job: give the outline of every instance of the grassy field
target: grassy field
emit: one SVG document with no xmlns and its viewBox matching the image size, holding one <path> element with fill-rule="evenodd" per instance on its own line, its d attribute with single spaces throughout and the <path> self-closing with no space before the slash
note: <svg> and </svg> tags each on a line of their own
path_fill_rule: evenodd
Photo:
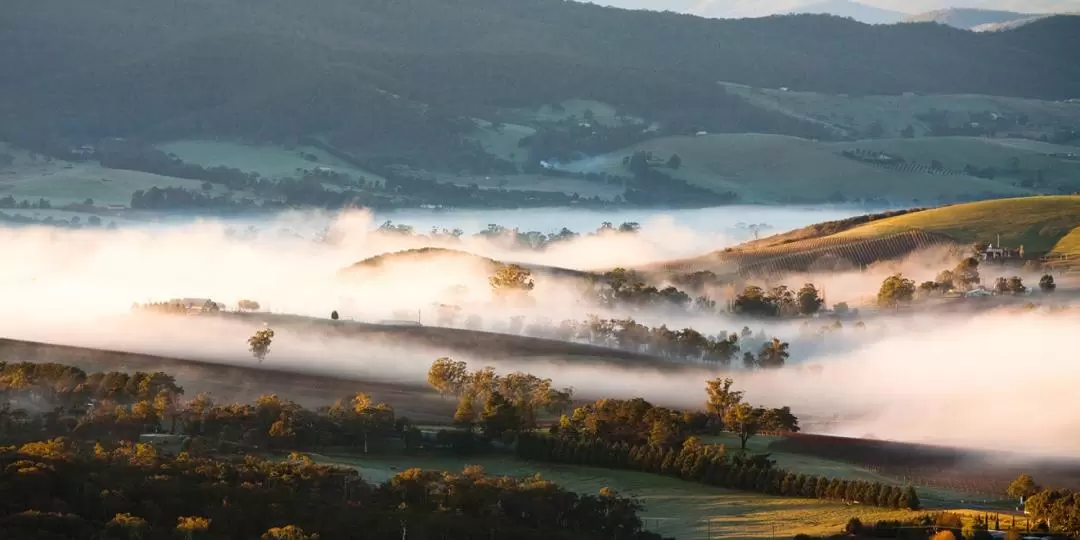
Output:
<svg viewBox="0 0 1080 540">
<path fill-rule="evenodd" d="M 979 241 L 991 241 L 996 243 L 999 233 L 1003 245 L 1014 248 L 1023 245 L 1029 253 L 1062 252 L 1078 248 L 1076 228 L 1080 226 L 1080 196 L 1047 196 L 987 201 L 937 208 L 876 221 L 839 233 L 836 237 L 856 239 L 881 236 L 912 230 L 918 230 L 945 235 L 961 243 L 973 243 Z M 1059 248 L 1058 244 L 1064 240 L 1065 244 Z"/>
<path fill-rule="evenodd" d="M 476 126 L 475 130 L 466 137 L 472 140 L 478 142 L 485 151 L 501 159 L 517 163 L 523 163 L 529 155 L 527 149 L 518 146 L 519 140 L 536 133 L 536 129 L 526 125 L 508 123 L 497 126 L 486 120 L 474 119 Z"/>
<path fill-rule="evenodd" d="M 865 522 L 913 517 L 917 512 L 890 510 L 804 499 L 774 497 L 752 493 L 727 490 L 645 473 L 525 462 L 507 456 L 488 456 L 464 458 L 397 457 L 364 458 L 345 456 L 312 456 L 318 461 L 357 468 L 366 479 L 380 483 L 404 470 L 415 467 L 459 472 L 465 465 L 481 465 L 488 473 L 515 476 L 538 474 L 573 491 L 596 494 L 602 487 L 609 487 L 625 495 L 635 496 L 643 502 L 645 509 L 641 514 L 651 530 L 683 540 L 715 538 L 739 538 L 754 539 L 791 537 L 798 533 L 825 534 L 838 532 L 851 517 L 856 516 Z"/>
<path fill-rule="evenodd" d="M 629 174 L 621 160 L 637 151 L 647 151 L 664 160 L 676 153 L 683 159 L 679 170 L 663 169 L 665 173 L 699 186 L 720 192 L 733 191 L 745 202 L 821 202 L 839 195 L 848 200 L 876 198 L 906 204 L 916 201 L 951 200 L 958 197 L 1029 195 L 1030 190 L 1015 186 L 1016 179 L 999 177 L 992 180 L 959 174 L 940 175 L 914 171 L 891 170 L 841 156 L 843 150 L 890 148 L 889 153 L 929 166 L 931 161 L 929 148 L 948 154 L 954 146 L 973 156 L 969 161 L 984 166 L 998 164 L 997 156 L 1023 155 L 1022 167 L 1040 160 L 1062 166 L 1066 159 L 1042 157 L 1037 150 L 1017 148 L 1009 150 L 997 142 L 970 138 L 930 139 L 916 143 L 903 139 L 841 143 L 826 143 L 786 136 L 758 134 L 717 134 L 697 136 L 662 137 L 613 153 L 568 164 L 564 168 L 578 172 L 601 172 L 624 175 Z M 986 157 L 988 161 L 974 159 L 976 154 Z M 1050 171 L 1050 165 L 1045 163 L 1042 168 Z"/>
<path fill-rule="evenodd" d="M 851 463 L 821 458 L 805 454 L 777 451 L 771 447 L 772 443 L 780 441 L 782 437 L 768 436 L 758 436 L 750 439 L 747 448 L 753 453 L 769 453 L 780 468 L 797 473 L 849 480 L 876 482 L 894 485 L 905 486 L 904 482 L 897 478 L 879 473 L 864 467 Z M 925 507 L 932 508 L 957 508 L 973 503 L 993 505 L 998 501 L 978 501 L 979 496 L 946 489 L 924 486 L 916 486 Z M 739 449 L 739 439 L 731 434 L 725 433 L 718 436 L 704 438 L 705 442 L 724 445 L 731 449 Z"/>
<path fill-rule="evenodd" d="M 994 113 L 1012 116 L 1024 115 L 1028 121 L 1022 126 L 1013 126 L 1010 130 L 1024 132 L 1029 136 L 1052 133 L 1058 125 L 1075 125 L 1080 122 L 1080 106 L 1061 102 L 981 95 L 891 95 L 850 96 L 756 88 L 735 84 L 723 84 L 725 90 L 759 107 L 827 126 L 839 134 L 848 135 L 864 133 L 876 122 L 880 124 L 886 135 L 899 136 L 900 131 L 911 125 L 917 135 L 924 135 L 929 128 L 918 116 L 935 110 L 948 111 L 952 119 L 958 121 L 972 114 Z"/>
<path fill-rule="evenodd" d="M 15 157 L 14 165 L 0 169 L 0 197 L 10 195 L 18 200 L 26 199 L 34 201 L 44 197 L 55 207 L 71 204 L 81 204 L 88 198 L 98 205 L 129 205 L 133 192 L 152 188 L 178 187 L 201 192 L 201 182 L 162 176 L 148 173 L 104 168 L 95 163 L 73 163 L 36 157 L 32 159 L 25 151 L 15 149 L 1 150 Z M 226 192 L 219 186 L 215 186 L 211 194 L 218 195 Z"/>
<path fill-rule="evenodd" d="M 366 181 L 384 185 L 385 179 L 369 171 L 359 169 L 338 159 L 319 148 L 303 146 L 292 149 L 269 145 L 256 145 L 225 141 L 193 140 L 182 140 L 160 144 L 156 146 L 163 151 L 173 154 L 183 161 L 208 167 L 223 166 L 256 173 L 265 178 L 289 178 L 298 176 L 297 169 L 310 170 L 319 167 L 327 167 L 355 178 L 363 177 Z M 313 156 L 316 161 L 311 161 L 304 156 Z"/>
</svg>

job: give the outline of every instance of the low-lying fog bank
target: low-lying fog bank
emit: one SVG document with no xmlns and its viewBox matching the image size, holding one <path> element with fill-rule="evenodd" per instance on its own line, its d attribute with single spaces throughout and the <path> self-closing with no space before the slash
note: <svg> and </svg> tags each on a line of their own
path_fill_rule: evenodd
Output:
<svg viewBox="0 0 1080 540">
<path fill-rule="evenodd" d="M 326 215 L 289 214 L 259 227 L 272 233 L 250 238 L 225 233 L 242 225 L 213 222 L 114 230 L 0 229 L 8 263 L 0 267 L 0 337 L 130 351 L 246 366 L 255 365 L 244 341 L 258 326 L 249 322 L 130 314 L 132 303 L 188 297 L 211 298 L 232 307 L 243 298 L 259 301 L 265 310 L 324 318 L 337 309 L 346 318 L 375 321 L 444 300 L 448 290 L 465 285 L 464 302 L 479 306 L 489 326 L 517 314 L 550 321 L 631 314 L 601 312 L 571 280 L 537 277 L 533 307 L 515 310 L 489 307 L 489 267 L 475 261 L 421 264 L 342 279 L 340 270 L 372 255 L 437 244 L 430 239 L 371 233 L 379 220 L 366 213 L 351 213 L 329 222 Z M 866 314 L 866 328 L 857 328 L 851 321 L 819 338 L 813 330 L 828 322 L 813 320 L 809 333 L 801 322 L 763 323 L 720 314 L 631 313 L 648 326 L 692 327 L 706 334 L 750 328 L 791 342 L 789 367 L 768 373 L 735 370 L 732 374 L 751 402 L 769 406 L 789 405 L 804 417 L 834 418 L 834 422 L 816 428 L 827 433 L 1055 454 L 1080 451 L 1080 410 L 1071 395 L 1080 370 L 1068 346 L 1079 312 L 1013 311 L 927 315 Z M 838 210 L 797 209 L 770 217 L 758 210 L 733 207 L 697 214 L 712 226 L 686 222 L 686 214 L 648 220 L 630 215 L 610 216 L 604 221 L 642 220 L 641 234 L 579 238 L 542 252 L 511 250 L 478 238 L 464 238 L 457 248 L 488 257 L 574 268 L 608 268 L 719 249 L 737 240 L 736 224 L 789 220 L 800 225 L 841 216 Z M 409 343 L 375 344 L 351 337 L 327 337 L 323 332 L 280 329 L 265 365 L 386 382 L 423 385 L 430 362 L 448 352 Z M 705 372 L 661 372 L 604 365 L 570 365 L 538 358 L 482 360 L 503 372 L 520 370 L 551 378 L 557 386 L 574 386 L 579 397 L 641 397 L 667 405 L 697 407 L 703 404 Z M 865 271 L 792 277 L 784 282 L 794 288 L 810 280 L 825 288 L 828 303 L 871 299 L 884 276 L 899 270 L 922 280 L 955 263 L 952 253 L 931 251 Z M 472 219 L 514 226 L 522 222 L 489 214 L 468 217 L 432 213 L 432 222 L 449 229 Z M 568 213 L 556 213 L 546 233 L 565 226 L 584 233 L 599 224 L 575 227 Z M 311 241 L 328 224 L 330 242 Z M 277 234 L 278 229 L 292 229 L 301 235 Z"/>
</svg>

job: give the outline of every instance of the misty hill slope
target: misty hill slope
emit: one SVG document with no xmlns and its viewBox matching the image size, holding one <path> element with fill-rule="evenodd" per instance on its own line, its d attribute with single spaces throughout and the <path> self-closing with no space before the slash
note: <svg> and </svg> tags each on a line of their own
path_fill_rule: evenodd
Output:
<svg viewBox="0 0 1080 540">
<path fill-rule="evenodd" d="M 567 99 L 596 99 L 648 119 L 687 120 L 712 130 L 766 131 L 775 121 L 766 113 L 715 88 L 715 77 L 750 85 L 848 93 L 955 92 L 1058 98 L 1080 95 L 1080 63 L 1068 48 L 1080 33 L 1080 21 L 1038 22 L 1012 32 L 975 34 L 937 25 L 870 26 L 837 17 L 808 15 L 747 20 L 712 20 L 676 14 L 621 10 L 558 0 L 462 0 L 451 5 L 433 0 L 381 2 L 270 0 L 253 9 L 247 0 L 193 0 L 182 5 L 134 0 L 76 1 L 8 0 L 0 26 L 0 63 L 7 69 L 0 90 L 1 136 L 29 140 L 60 136 L 153 136 L 230 135 L 274 139 L 329 133 L 352 149 L 394 143 L 419 148 L 450 145 L 460 130 L 459 119 L 501 106 L 541 105 Z"/>
<path fill-rule="evenodd" d="M 937 23 L 965 30 L 972 30 L 981 25 L 990 25 L 1031 18 L 1034 14 L 1023 13 L 1008 11 L 971 8 L 950 8 L 948 9 L 936 10 L 904 17 L 902 22 L 913 23 Z"/>
<path fill-rule="evenodd" d="M 540 275 L 582 278 L 590 276 L 589 272 L 559 267 L 512 262 L 504 262 L 459 250 L 443 248 L 427 247 L 381 254 L 358 262 L 340 271 L 340 276 L 345 277 L 371 271 L 406 272 L 419 268 L 443 265 L 465 265 L 475 267 L 478 271 L 491 273 L 508 264 L 515 264 Z"/>
<path fill-rule="evenodd" d="M 866 216 L 817 225 L 689 259 L 668 262 L 648 269 L 683 273 L 707 270 L 726 276 L 807 271 L 832 271 L 856 268 L 879 261 L 897 259 L 917 250 L 940 245 L 968 245 L 982 241 L 998 243 L 998 234 L 1005 247 L 1016 248 L 1023 244 L 1027 255 L 1080 256 L 1080 196 L 1040 196 L 976 202 L 929 209 Z"/>
<path fill-rule="evenodd" d="M 733 191 L 744 201 L 801 203 L 806 202 L 866 200 L 890 201 L 896 204 L 917 204 L 921 201 L 951 201 L 1080 190 L 1080 161 L 1054 155 L 1072 148 L 1026 141 L 964 137 L 864 140 L 839 143 L 828 143 L 792 137 L 758 134 L 718 134 L 657 138 L 610 154 L 576 161 L 560 166 L 568 171 L 628 176 L 630 172 L 626 159 L 638 152 L 647 152 L 662 163 L 677 154 L 682 162 L 677 169 L 662 165 L 655 168 L 662 173 L 717 192 Z"/>
<path fill-rule="evenodd" d="M 1033 15 L 1028 17 L 996 23 L 985 24 L 974 27 L 972 30 L 976 32 L 997 32 L 1013 30 L 1032 23 L 1051 17 L 1075 17 L 1079 13 L 1071 13 L 1069 14 L 1047 14 Z"/>
</svg>

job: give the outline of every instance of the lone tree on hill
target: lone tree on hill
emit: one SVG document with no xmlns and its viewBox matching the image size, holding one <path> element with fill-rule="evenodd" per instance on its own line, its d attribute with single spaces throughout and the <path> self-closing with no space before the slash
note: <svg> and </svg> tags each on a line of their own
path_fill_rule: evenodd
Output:
<svg viewBox="0 0 1080 540">
<path fill-rule="evenodd" d="M 315 534 L 308 534 L 301 528 L 291 525 L 287 525 L 283 527 L 276 527 L 269 529 L 261 536 L 261 540 L 319 540 L 321 535 Z"/>
<path fill-rule="evenodd" d="M 460 395 L 465 392 L 469 376 L 467 364 L 463 361 L 456 361 L 448 357 L 443 357 L 435 360 L 428 371 L 428 383 L 443 396 L 450 395 Z"/>
<path fill-rule="evenodd" d="M 742 402 L 744 392 L 732 390 L 734 381 L 730 378 L 717 378 L 707 381 L 706 385 L 707 397 L 706 407 L 709 412 L 716 415 L 718 419 L 722 422 L 730 409 Z"/>
<path fill-rule="evenodd" d="M 761 349 L 758 356 L 758 367 L 765 369 L 777 369 L 783 367 L 786 361 L 790 356 L 788 350 L 789 344 L 774 337 L 771 341 L 764 344 Z"/>
<path fill-rule="evenodd" d="M 261 308 L 260 304 L 256 301 L 251 300 L 247 299 L 243 299 L 238 302 L 238 308 L 242 311 L 257 311 Z"/>
<path fill-rule="evenodd" d="M 798 291 L 796 300 L 798 312 L 803 315 L 811 315 L 817 313 L 821 308 L 824 302 L 817 288 L 812 283 L 807 283 Z"/>
<path fill-rule="evenodd" d="M 339 318 L 339 313 L 335 310 L 333 310 L 330 316 L 331 320 L 337 321 L 340 317 Z"/>
<path fill-rule="evenodd" d="M 1053 293 L 1056 289 L 1056 284 L 1054 279 L 1052 275 L 1048 274 L 1042 276 L 1039 282 L 1039 286 L 1040 290 L 1044 293 Z"/>
<path fill-rule="evenodd" d="M 267 328 L 257 332 L 247 340 L 252 354 L 261 363 L 268 354 L 275 334 L 272 329 Z"/>
<path fill-rule="evenodd" d="M 739 403 L 727 411 L 724 418 L 724 422 L 726 429 L 736 434 L 740 441 L 740 449 L 744 451 L 746 450 L 748 440 L 759 432 L 762 426 L 762 418 L 763 410 L 755 408 L 748 404 L 744 403 Z"/>
<path fill-rule="evenodd" d="M 489 283 L 494 293 L 498 296 L 506 297 L 519 295 L 524 296 L 535 287 L 531 273 L 527 270 L 517 265 L 505 265 L 498 269 L 495 274 L 489 277 Z"/>
<path fill-rule="evenodd" d="M 1023 283 L 1022 278 L 1015 276 L 1011 276 L 1007 281 L 1007 289 L 1010 293 L 1014 295 L 1018 295 L 1023 294 L 1027 292 L 1027 287 Z"/>
<path fill-rule="evenodd" d="M 1037 493 L 1041 490 L 1030 475 L 1026 473 L 1022 473 L 1016 479 L 1011 482 L 1006 491 L 1009 496 L 1019 499 L 1020 503 L 1023 504 L 1025 499 Z"/>
<path fill-rule="evenodd" d="M 187 540 L 194 540 L 203 536 L 209 531 L 211 520 L 207 518 L 196 516 L 179 517 L 175 531 Z"/>
<path fill-rule="evenodd" d="M 878 304 L 883 307 L 896 307 L 903 303 L 910 303 L 914 297 L 916 288 L 913 280 L 904 278 L 902 274 L 896 274 L 885 279 L 882 284 L 877 297 Z"/>
<path fill-rule="evenodd" d="M 981 283 L 981 277 L 978 269 L 979 265 L 979 260 L 973 257 L 969 257 L 960 262 L 952 272 L 952 280 L 954 288 L 965 291 L 968 290 Z"/>
</svg>

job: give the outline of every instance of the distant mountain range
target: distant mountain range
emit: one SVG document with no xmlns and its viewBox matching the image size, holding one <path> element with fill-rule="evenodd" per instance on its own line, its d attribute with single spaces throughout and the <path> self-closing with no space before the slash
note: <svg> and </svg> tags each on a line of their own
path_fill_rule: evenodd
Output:
<svg viewBox="0 0 1080 540">
<path fill-rule="evenodd" d="M 903 22 L 935 22 L 966 30 L 983 31 L 998 31 L 1014 28 L 1050 16 L 1069 13 L 1080 13 L 1080 3 L 1069 0 L 1046 0 L 1039 2 L 998 2 L 994 5 L 1005 7 L 1022 6 L 1023 12 L 1005 9 L 972 8 L 970 4 L 988 5 L 988 3 L 972 0 L 942 0 L 938 2 L 930 0 L 909 3 L 891 2 L 897 7 L 888 9 L 853 0 L 712 0 L 670 0 L 661 4 L 656 0 L 596 0 L 598 4 L 637 10 L 664 10 L 713 18 L 749 18 L 785 14 L 826 14 L 853 19 L 868 24 L 893 24 Z M 932 8 L 936 6 L 948 6 L 953 2 L 955 7 Z"/>
<path fill-rule="evenodd" d="M 827 14 L 849 18 L 868 24 L 894 24 L 902 21 L 907 15 L 901 12 L 884 9 L 849 0 L 824 0 L 802 6 L 792 10 L 792 14 Z"/>
<path fill-rule="evenodd" d="M 1036 14 L 1007 11 L 977 9 L 951 8 L 950 9 L 938 10 L 904 17 L 902 22 L 933 22 L 946 25 L 965 30 L 984 31 L 997 31 L 1015 28 L 1058 14 Z"/>
</svg>

